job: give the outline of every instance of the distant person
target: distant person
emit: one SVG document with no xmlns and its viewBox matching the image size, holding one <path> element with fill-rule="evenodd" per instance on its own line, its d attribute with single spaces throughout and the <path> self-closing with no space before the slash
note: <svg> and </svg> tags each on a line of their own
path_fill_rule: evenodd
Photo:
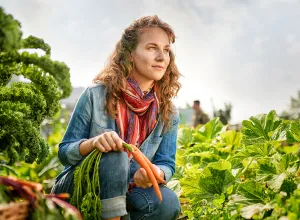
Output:
<svg viewBox="0 0 300 220">
<path fill-rule="evenodd" d="M 193 106 L 194 111 L 193 120 L 194 127 L 196 127 L 200 124 L 205 124 L 210 120 L 207 114 L 203 112 L 203 111 L 200 106 L 200 102 L 199 100 L 195 100 Z"/>
</svg>

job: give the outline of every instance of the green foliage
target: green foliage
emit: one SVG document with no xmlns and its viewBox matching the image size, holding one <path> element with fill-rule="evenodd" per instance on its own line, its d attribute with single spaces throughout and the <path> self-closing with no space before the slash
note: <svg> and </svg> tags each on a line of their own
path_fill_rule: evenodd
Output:
<svg viewBox="0 0 300 220">
<path fill-rule="evenodd" d="M 20 40 L 22 36 L 22 33 L 19 28 L 20 27 L 20 23 L 18 21 L 14 20 L 12 16 L 10 15 L 5 14 L 3 9 L 0 6 L 0 52 L 13 50 L 19 48 L 20 44 Z"/>
<path fill-rule="evenodd" d="M 286 111 L 282 112 L 281 116 L 280 117 L 284 119 L 291 120 L 300 120 L 300 91 L 298 91 L 296 97 L 291 97 L 290 102 L 289 108 Z"/>
<path fill-rule="evenodd" d="M 223 127 L 222 123 L 219 120 L 219 118 L 213 118 L 212 120 L 207 123 L 203 126 L 199 128 L 198 132 L 197 132 L 193 134 L 194 138 L 194 142 L 197 143 L 206 142 L 210 141 L 216 137 L 221 131 Z"/>
<path fill-rule="evenodd" d="M 13 19 L 12 15 L 6 15 L 1 7 L 0 10 L 0 108 L 0 152 L 10 159 L 7 163 L 12 164 L 18 161 L 24 161 L 31 164 L 35 161 L 39 163 L 43 162 L 49 153 L 49 146 L 40 134 L 41 124 L 45 118 L 54 116 L 59 109 L 59 100 L 70 95 L 72 87 L 71 88 L 69 69 L 64 63 L 56 61 L 52 61 L 50 57 L 51 51 L 51 47 L 41 39 L 31 36 L 25 39 L 21 39 L 22 34 L 19 22 Z M 31 81 L 29 83 L 19 82 L 8 84 L 13 74 L 18 76 L 22 76 Z M 20 52 L 20 49 L 40 49 L 45 52 L 45 56 L 40 56 L 35 53 L 30 53 L 26 51 Z"/>
<path fill-rule="evenodd" d="M 252 117 L 248 120 L 244 120 L 242 123 L 243 128 L 242 126 L 243 140 L 244 144 L 248 145 L 255 144 L 263 143 L 267 141 L 278 140 L 281 134 L 280 126 L 282 122 L 276 114 L 275 110 L 271 111 L 266 115 L 263 114 L 258 116 Z"/>
<path fill-rule="evenodd" d="M 45 193 L 50 193 L 52 187 L 58 174 L 63 170 L 63 167 L 59 161 L 58 156 L 58 145 L 62 139 L 67 126 L 68 119 L 71 113 L 68 109 L 62 107 L 61 110 L 56 113 L 56 115 L 43 121 L 42 128 L 42 132 L 50 148 L 48 157 L 42 163 L 38 164 L 35 162 L 31 164 L 26 163 L 22 161 L 15 163 L 12 167 L 6 165 L 7 159 L 4 154 L 0 154 L 0 159 L 2 163 L 0 166 L 0 175 L 12 175 L 21 179 L 24 179 L 43 184 Z"/>
<path fill-rule="evenodd" d="M 300 122 L 298 121 L 292 121 L 289 125 L 290 127 L 287 132 L 287 142 L 290 143 L 300 142 Z"/>
<path fill-rule="evenodd" d="M 183 206 L 183 213 L 190 219 L 278 219 L 283 216 L 292 219 L 298 219 L 300 203 L 299 197 L 300 181 L 300 165 L 299 122 L 280 120 L 275 111 L 271 111 L 267 114 L 254 116 L 248 120 L 244 120 L 241 132 L 227 130 L 226 126 L 221 125 L 214 119 L 197 130 L 185 127 L 185 132 L 179 133 L 178 141 L 179 145 L 176 158 L 177 170 L 174 176 L 178 179 L 180 184 L 177 188 L 180 192 L 180 201 L 188 204 Z M 183 137 L 189 138 L 186 142 Z"/>
</svg>

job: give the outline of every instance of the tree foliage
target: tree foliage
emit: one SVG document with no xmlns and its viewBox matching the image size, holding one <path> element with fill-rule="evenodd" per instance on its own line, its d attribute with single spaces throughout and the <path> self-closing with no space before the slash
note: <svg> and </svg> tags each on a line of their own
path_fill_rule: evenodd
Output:
<svg viewBox="0 0 300 220">
<path fill-rule="evenodd" d="M 281 117 L 281 118 L 289 120 L 300 120 L 300 92 L 299 90 L 296 97 L 291 97 L 290 102 L 289 109 L 282 112 Z"/>
<path fill-rule="evenodd" d="M 51 50 L 50 46 L 42 39 L 32 36 L 22 39 L 22 33 L 20 29 L 20 23 L 12 17 L 12 15 L 6 14 L 2 8 L 0 8 L 0 106 L 0 152 L 8 156 L 10 165 L 15 162 L 25 160 L 28 164 L 36 161 L 40 163 L 46 158 L 49 152 L 47 144 L 41 135 L 40 128 L 42 121 L 47 117 L 54 116 L 60 107 L 59 100 L 69 96 L 72 89 L 70 81 L 70 75 L 68 66 L 64 62 L 54 61 L 50 58 Z M 31 82 L 15 82 L 10 85 L 8 84 L 13 75 L 22 76 Z M 44 51 L 44 55 L 39 55 L 30 51 L 38 49 Z"/>
</svg>

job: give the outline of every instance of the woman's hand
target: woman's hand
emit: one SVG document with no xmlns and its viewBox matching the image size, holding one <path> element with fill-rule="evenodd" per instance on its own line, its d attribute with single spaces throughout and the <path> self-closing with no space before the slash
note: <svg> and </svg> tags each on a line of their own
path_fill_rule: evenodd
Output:
<svg viewBox="0 0 300 220">
<path fill-rule="evenodd" d="M 139 168 L 135 173 L 133 178 L 136 185 L 142 188 L 147 188 L 152 186 L 152 184 L 148 177 L 148 176 L 145 169 L 143 168 Z M 153 165 L 161 177 L 164 178 L 164 173 L 159 167 L 154 164 Z"/>
<path fill-rule="evenodd" d="M 91 139 L 91 145 L 94 149 L 98 148 L 97 149 L 102 152 L 117 151 L 122 150 L 124 149 L 122 145 L 123 141 L 115 131 L 108 131 L 110 132 L 105 132 Z"/>
</svg>

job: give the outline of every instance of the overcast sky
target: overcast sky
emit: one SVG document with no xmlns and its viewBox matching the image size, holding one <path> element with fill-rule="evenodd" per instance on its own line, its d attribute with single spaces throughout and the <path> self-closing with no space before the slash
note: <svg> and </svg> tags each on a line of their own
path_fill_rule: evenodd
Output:
<svg viewBox="0 0 300 220">
<path fill-rule="evenodd" d="M 212 115 L 212 100 L 217 108 L 223 107 L 223 102 L 231 102 L 233 106 L 231 123 L 236 123 L 260 113 L 266 113 L 274 108 L 278 113 L 288 108 L 290 97 L 295 96 L 300 88 L 300 0 L 294 0 L 183 0 L 112 0 L 108 1 L 92 0 L 0 0 L 0 5 L 22 23 L 22 29 L 24 36 L 33 35 L 44 39 L 52 48 L 52 59 L 65 62 L 70 68 L 72 85 L 85 87 L 91 84 L 93 78 L 103 67 L 108 57 L 112 52 L 123 31 L 133 20 L 145 15 L 152 15 L 156 14 L 172 26 L 177 37 L 174 47 L 178 66 L 184 77 L 181 78 L 182 88 L 174 102 L 179 107 L 185 107 L 186 103 L 191 105 L 194 99 L 199 99 L 204 110 Z"/>
</svg>

